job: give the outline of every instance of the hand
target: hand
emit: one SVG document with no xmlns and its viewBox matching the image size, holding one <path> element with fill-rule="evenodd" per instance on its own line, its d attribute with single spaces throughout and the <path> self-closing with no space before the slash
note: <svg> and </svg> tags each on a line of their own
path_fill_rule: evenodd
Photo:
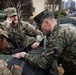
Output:
<svg viewBox="0 0 76 75">
<path fill-rule="evenodd" d="M 40 45 L 38 44 L 40 43 L 37 42 L 33 43 L 34 44 L 30 47 L 35 48 L 36 48 Z"/>
<path fill-rule="evenodd" d="M 22 68 L 21 67 L 17 65 L 13 65 L 11 69 L 12 74 L 15 75 L 21 75 L 22 73 Z"/>
<path fill-rule="evenodd" d="M 13 69 L 18 69 L 22 70 L 22 68 L 21 67 L 17 65 L 13 65 L 12 68 Z"/>
<path fill-rule="evenodd" d="M 12 20 L 8 17 L 6 21 L 7 25 L 7 28 L 9 28 L 11 23 L 12 23 Z"/>
<path fill-rule="evenodd" d="M 62 66 L 58 66 L 57 69 L 59 73 L 59 75 L 64 75 L 64 71 L 65 72 L 63 67 Z"/>
<path fill-rule="evenodd" d="M 11 22 L 12 24 L 12 20 L 8 17 L 6 20 L 6 22 L 10 24 Z"/>
<path fill-rule="evenodd" d="M 22 52 L 14 54 L 13 53 L 12 57 L 19 58 L 24 58 L 24 57 L 26 53 L 27 52 Z"/>
</svg>

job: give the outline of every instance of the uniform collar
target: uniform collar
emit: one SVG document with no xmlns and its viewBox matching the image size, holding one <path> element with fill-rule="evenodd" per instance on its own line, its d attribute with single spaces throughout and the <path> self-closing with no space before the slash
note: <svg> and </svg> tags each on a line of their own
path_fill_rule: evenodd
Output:
<svg viewBox="0 0 76 75">
<path fill-rule="evenodd" d="M 57 29 L 57 25 L 55 25 L 55 26 L 52 33 L 56 31 Z"/>
<path fill-rule="evenodd" d="M 52 32 L 52 33 L 49 34 L 48 37 L 50 36 L 50 37 L 55 33 L 57 29 L 57 25 L 56 24 Z"/>
</svg>

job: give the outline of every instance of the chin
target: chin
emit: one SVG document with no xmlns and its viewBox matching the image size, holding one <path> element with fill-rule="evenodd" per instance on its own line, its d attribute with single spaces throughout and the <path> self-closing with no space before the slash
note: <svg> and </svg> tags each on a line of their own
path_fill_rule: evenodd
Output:
<svg viewBox="0 0 76 75">
<path fill-rule="evenodd" d="M 47 35 L 51 33 L 48 31 L 46 32 L 42 32 Z"/>
<path fill-rule="evenodd" d="M 48 35 L 50 33 L 42 32 L 46 35 Z"/>
</svg>

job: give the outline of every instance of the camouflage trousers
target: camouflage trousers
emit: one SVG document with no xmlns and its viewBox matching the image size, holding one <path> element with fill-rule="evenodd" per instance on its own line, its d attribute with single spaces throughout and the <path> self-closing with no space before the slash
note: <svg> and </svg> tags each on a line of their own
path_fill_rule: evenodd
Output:
<svg viewBox="0 0 76 75">
<path fill-rule="evenodd" d="M 73 62 L 69 62 L 65 61 L 64 63 L 63 61 L 63 67 L 65 71 L 64 75 L 76 75 L 76 66 Z"/>
<path fill-rule="evenodd" d="M 75 65 L 72 61 L 68 61 L 61 59 L 59 59 L 59 62 L 61 62 L 65 71 L 64 75 L 76 75 L 76 63 Z"/>
</svg>

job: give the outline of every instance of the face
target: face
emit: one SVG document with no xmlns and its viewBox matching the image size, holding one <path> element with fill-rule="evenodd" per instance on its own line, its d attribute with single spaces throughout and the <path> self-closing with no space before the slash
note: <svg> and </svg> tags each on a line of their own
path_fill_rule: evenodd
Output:
<svg viewBox="0 0 76 75">
<path fill-rule="evenodd" d="M 47 18 L 45 19 L 44 19 L 41 25 L 41 30 L 44 34 L 48 34 L 52 33 L 52 32 L 54 28 L 57 23 L 54 18 Z"/>
<path fill-rule="evenodd" d="M 41 31 L 45 34 L 50 34 L 50 28 L 51 28 L 49 20 L 46 19 L 42 22 L 41 27 Z"/>
<path fill-rule="evenodd" d="M 14 16 L 11 16 L 10 18 L 14 24 L 17 24 L 18 22 L 18 18 L 15 14 Z"/>
</svg>

